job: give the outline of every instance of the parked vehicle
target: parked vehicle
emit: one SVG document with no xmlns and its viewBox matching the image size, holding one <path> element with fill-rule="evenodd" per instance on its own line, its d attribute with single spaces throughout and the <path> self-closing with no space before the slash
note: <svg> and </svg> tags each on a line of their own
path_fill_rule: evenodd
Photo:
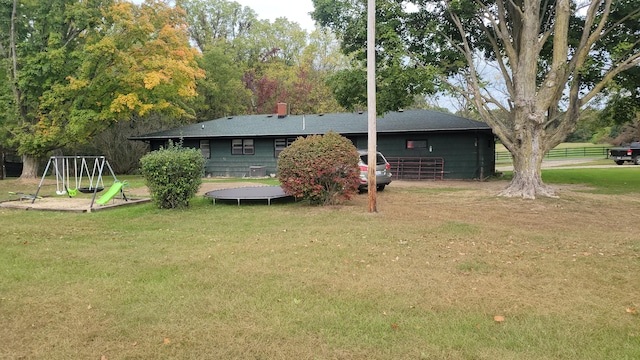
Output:
<svg viewBox="0 0 640 360">
<path fill-rule="evenodd" d="M 390 184 L 392 180 L 392 175 L 390 171 L 391 166 L 386 159 L 380 152 L 376 152 L 376 187 L 378 191 L 383 191 L 386 185 Z M 359 165 L 360 171 L 360 181 L 359 190 L 364 192 L 368 187 L 368 150 L 358 150 L 360 157 Z"/>
<path fill-rule="evenodd" d="M 609 158 L 615 161 L 616 164 L 621 165 L 625 162 L 631 162 L 636 165 L 640 165 L 640 142 L 632 142 L 629 146 L 623 147 L 618 147 L 609 149 Z"/>
</svg>

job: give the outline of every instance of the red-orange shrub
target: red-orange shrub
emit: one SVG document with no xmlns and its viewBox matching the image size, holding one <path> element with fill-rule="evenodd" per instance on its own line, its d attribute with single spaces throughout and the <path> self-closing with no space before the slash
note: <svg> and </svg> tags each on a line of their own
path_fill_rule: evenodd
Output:
<svg viewBox="0 0 640 360">
<path fill-rule="evenodd" d="M 299 138 L 292 144 L 281 152 L 278 159 L 278 177 L 285 192 L 296 197 L 309 200 L 313 204 L 324 205 L 337 203 L 340 199 L 349 199 L 357 193 L 359 182 L 359 169 L 358 165 L 359 157 L 357 150 L 349 140 L 334 132 L 330 132 L 322 136 L 315 135 L 304 138 Z"/>
</svg>

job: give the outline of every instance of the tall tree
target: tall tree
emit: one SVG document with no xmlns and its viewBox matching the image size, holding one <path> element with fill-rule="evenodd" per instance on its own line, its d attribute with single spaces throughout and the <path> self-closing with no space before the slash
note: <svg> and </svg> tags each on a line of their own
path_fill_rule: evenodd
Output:
<svg viewBox="0 0 640 360">
<path fill-rule="evenodd" d="M 377 13 L 379 22 L 378 56 L 383 67 L 393 63 L 408 72 L 417 67 L 437 70 L 435 79 L 439 84 L 455 90 L 470 101 L 513 156 L 514 177 L 502 195 L 529 198 L 540 196 L 555 196 L 554 190 L 542 182 L 541 162 L 547 152 L 561 142 L 575 129 L 581 110 L 616 77 L 640 64 L 640 34 L 638 30 L 640 11 L 637 0 L 594 0 L 588 1 L 554 0 L 452 0 L 438 1 L 408 0 L 390 2 L 380 1 L 381 9 Z M 345 51 L 358 51 L 364 47 L 364 0 L 313 0 L 315 7 L 313 17 L 322 24 L 335 30 L 342 39 Z M 490 74 L 479 73 L 477 64 L 480 60 L 494 64 L 497 70 Z M 396 99 L 412 95 L 409 90 L 378 94 Z M 387 62 L 388 54 L 403 53 L 403 61 Z M 506 94 L 486 90 L 497 80 Z M 386 105 L 382 110 L 392 110 L 396 101 L 381 102 Z M 496 117 L 496 112 L 507 116 Z"/>
<path fill-rule="evenodd" d="M 224 45 L 232 45 L 235 40 L 239 40 L 248 37 L 251 32 L 253 27 L 258 23 L 257 14 L 250 7 L 244 7 L 235 1 L 221 0 L 176 0 L 176 6 L 184 9 L 187 15 L 187 20 L 189 24 L 189 32 L 191 37 L 194 42 L 202 52 L 207 51 L 210 47 Z"/>
<path fill-rule="evenodd" d="M 198 98 L 195 104 L 198 120 L 209 120 L 227 116 L 245 114 L 249 112 L 252 94 L 242 81 L 247 68 L 246 62 L 238 61 L 232 53 L 225 51 L 224 46 L 211 46 L 204 53 L 199 62 L 201 68 L 206 71 L 207 77 L 198 80 Z"/>
<path fill-rule="evenodd" d="M 606 106 L 602 114 L 604 122 L 609 125 L 615 125 L 635 122 L 640 116 L 640 67 L 636 67 L 624 73 L 615 79 L 613 84 L 606 89 L 605 94 Z"/>
<path fill-rule="evenodd" d="M 1 13 L 4 18 L 0 41 L 0 55 L 4 62 L 12 93 L 11 106 L 15 111 L 6 113 L 4 129 L 11 134 L 13 145 L 23 157 L 23 178 L 36 178 L 38 160 L 47 155 L 49 151 L 80 142 L 84 142 L 116 121 L 126 121 L 133 115 L 145 115 L 154 112 L 170 114 L 175 117 L 193 116 L 185 101 L 195 96 L 195 81 L 204 75 L 196 63 L 197 52 L 189 46 L 184 13 L 161 2 L 149 1 L 139 6 L 119 0 L 62 0 L 42 1 L 12 0 L 9 10 Z"/>
<path fill-rule="evenodd" d="M 636 66 L 615 76 L 612 83 L 604 89 L 603 96 L 606 102 L 606 106 L 602 115 L 607 122 L 612 125 L 617 124 L 632 123 L 640 117 L 640 66 Z M 637 17 L 632 21 L 625 21 L 624 16 L 637 10 L 640 6 L 639 1 L 616 1 L 611 5 L 615 8 L 611 13 L 610 17 L 612 21 L 622 21 L 624 25 L 613 28 L 600 44 L 603 52 L 610 53 L 615 57 L 623 55 L 629 46 L 639 47 L 637 39 L 640 32 L 640 22 Z"/>
<path fill-rule="evenodd" d="M 279 18 L 272 22 L 258 19 L 255 11 L 234 1 L 222 0 L 180 0 L 175 3 L 186 10 L 190 25 L 189 30 L 193 43 L 197 44 L 203 54 L 200 65 L 207 73 L 207 77 L 198 82 L 199 99 L 196 105 L 198 119 L 208 119 L 237 114 L 275 112 L 277 102 L 288 102 L 292 113 L 310 113 L 335 111 L 339 108 L 325 83 L 327 76 L 343 64 L 342 56 L 335 46 L 335 38 L 327 31 L 309 34 L 296 23 L 285 18 Z"/>
</svg>

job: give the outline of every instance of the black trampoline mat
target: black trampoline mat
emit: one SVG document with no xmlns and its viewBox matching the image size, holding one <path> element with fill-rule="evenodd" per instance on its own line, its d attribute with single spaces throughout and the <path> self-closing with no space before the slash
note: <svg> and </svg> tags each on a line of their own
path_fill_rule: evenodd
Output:
<svg viewBox="0 0 640 360">
<path fill-rule="evenodd" d="M 215 200 L 237 200 L 239 206 L 241 200 L 267 200 L 270 205 L 271 199 L 290 197 L 290 195 L 286 194 L 280 186 L 255 186 L 253 187 L 243 187 L 224 189 L 216 190 L 207 192 L 205 196 L 213 199 L 215 204 Z"/>
</svg>

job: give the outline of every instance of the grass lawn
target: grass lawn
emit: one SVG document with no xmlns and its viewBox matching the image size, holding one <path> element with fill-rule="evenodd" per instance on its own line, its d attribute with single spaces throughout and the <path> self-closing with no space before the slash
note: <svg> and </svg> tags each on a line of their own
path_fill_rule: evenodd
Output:
<svg viewBox="0 0 640 360">
<path fill-rule="evenodd" d="M 560 168 L 546 169 L 542 169 L 542 178 L 545 183 L 552 184 L 580 184 L 589 187 L 583 191 L 600 194 L 617 194 L 640 193 L 640 167 L 631 165 L 626 166 L 619 166 L 607 168 L 591 168 L 587 167 L 581 168 L 564 169 Z M 503 179 L 508 180 L 512 179 L 512 172 L 507 170 L 504 174 Z M 602 163 L 598 162 L 594 165 L 599 165 Z"/>
<path fill-rule="evenodd" d="M 0 209 L 0 359 L 509 359 L 640 359 L 640 211 L 639 167 L 621 169 L 545 170 L 542 177 L 560 188 L 560 198 L 529 201 L 494 196 L 507 182 L 395 182 L 378 195 L 378 214 L 368 214 L 366 194 L 337 207 L 311 207 L 304 203 L 229 205 L 196 198 L 188 210 L 162 211 L 149 204 L 84 214 Z M 33 191 L 33 186 L 6 179 L 0 182 L 0 199 L 9 191 Z M 126 178 L 135 187 L 144 184 L 139 178 Z"/>
</svg>

